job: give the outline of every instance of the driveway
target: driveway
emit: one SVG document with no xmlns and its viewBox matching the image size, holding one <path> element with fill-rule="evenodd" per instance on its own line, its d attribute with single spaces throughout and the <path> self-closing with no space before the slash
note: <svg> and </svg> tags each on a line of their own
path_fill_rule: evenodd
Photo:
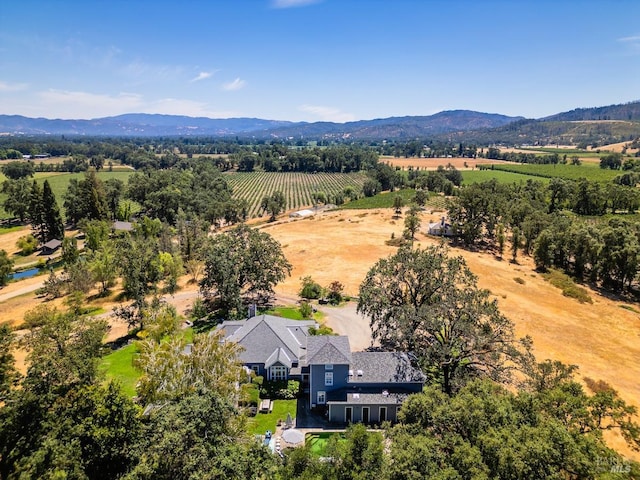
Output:
<svg viewBox="0 0 640 480">
<path fill-rule="evenodd" d="M 369 319 L 356 312 L 357 305 L 357 301 L 351 301 L 341 306 L 335 307 L 327 305 L 321 305 L 316 308 L 326 314 L 325 322 L 338 334 L 348 336 L 352 351 L 361 351 L 372 346 L 371 330 L 369 324 Z"/>
</svg>

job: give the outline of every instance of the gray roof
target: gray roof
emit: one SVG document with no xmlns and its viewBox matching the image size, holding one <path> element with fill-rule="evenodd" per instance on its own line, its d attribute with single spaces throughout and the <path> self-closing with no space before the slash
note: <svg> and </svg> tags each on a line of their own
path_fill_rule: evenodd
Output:
<svg viewBox="0 0 640 480">
<path fill-rule="evenodd" d="M 58 248 L 62 245 L 62 241 L 58 239 L 53 239 L 43 244 L 43 248 L 54 250 Z"/>
<path fill-rule="evenodd" d="M 388 388 L 376 387 L 347 387 L 337 390 L 327 392 L 327 402 L 335 404 L 345 404 L 349 403 L 366 404 L 401 404 L 410 394 L 415 393 L 407 390 L 401 387 Z"/>
<path fill-rule="evenodd" d="M 131 222 L 121 221 L 114 221 L 112 225 L 112 229 L 119 231 L 131 231 L 133 230 L 133 226 Z"/>
<path fill-rule="evenodd" d="M 225 339 L 236 342 L 244 348 L 239 357 L 243 363 L 265 364 L 274 359 L 289 366 L 298 360 L 303 353 L 306 345 L 309 327 L 316 326 L 315 320 L 301 321 L 266 315 L 260 315 L 241 322 L 224 321 L 218 328 L 225 332 Z"/>
<path fill-rule="evenodd" d="M 317 364 L 351 364 L 351 352 L 348 336 L 337 336 L 321 335 L 309 337 L 307 341 L 307 353 L 306 362 L 308 365 Z"/>
<path fill-rule="evenodd" d="M 265 368 L 268 368 L 278 363 L 287 367 L 291 368 L 292 364 L 292 360 L 283 348 L 279 347 L 273 351 L 271 355 L 269 356 L 265 362 Z"/>
<path fill-rule="evenodd" d="M 349 375 L 349 383 L 403 383 L 424 382 L 425 378 L 423 373 L 418 369 L 413 367 L 409 358 L 406 353 L 398 352 L 354 352 L 352 355 L 352 361 L 349 368 L 353 372 L 353 376 Z M 361 376 L 358 375 L 358 371 L 362 372 Z"/>
</svg>

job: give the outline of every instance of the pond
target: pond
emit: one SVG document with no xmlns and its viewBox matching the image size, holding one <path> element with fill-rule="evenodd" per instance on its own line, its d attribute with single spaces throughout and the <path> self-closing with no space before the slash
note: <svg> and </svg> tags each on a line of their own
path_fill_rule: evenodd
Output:
<svg viewBox="0 0 640 480">
<path fill-rule="evenodd" d="M 32 277 L 36 275 L 40 272 L 40 268 L 30 268 L 32 269 L 25 270 L 18 272 L 16 272 L 10 275 L 9 278 L 14 280 L 18 280 Z"/>
</svg>

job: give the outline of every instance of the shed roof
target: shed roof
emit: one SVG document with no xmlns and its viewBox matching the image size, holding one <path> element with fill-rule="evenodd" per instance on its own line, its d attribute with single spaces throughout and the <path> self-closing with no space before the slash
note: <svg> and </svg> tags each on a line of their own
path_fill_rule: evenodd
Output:
<svg viewBox="0 0 640 480">
<path fill-rule="evenodd" d="M 53 239 L 43 244 L 43 248 L 51 250 L 54 250 L 58 248 L 62 245 L 62 241 L 58 239 Z"/>
</svg>

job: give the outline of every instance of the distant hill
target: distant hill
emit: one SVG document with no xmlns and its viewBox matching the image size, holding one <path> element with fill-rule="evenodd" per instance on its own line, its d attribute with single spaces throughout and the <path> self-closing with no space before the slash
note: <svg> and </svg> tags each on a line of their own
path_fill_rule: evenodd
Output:
<svg viewBox="0 0 640 480">
<path fill-rule="evenodd" d="M 459 131 L 465 131 L 489 128 L 505 125 L 523 118 L 464 110 L 455 110 L 453 111 L 445 111 L 429 116 L 416 116 L 394 117 L 363 121 L 349 122 L 342 124 L 326 122 L 311 123 L 274 129 L 270 131 L 271 135 L 280 137 L 337 138 L 368 139 L 403 139 L 428 138 L 438 134 Z"/>
<path fill-rule="evenodd" d="M 536 144 L 586 144 L 595 146 L 632 140 L 640 136 L 640 101 L 623 104 L 590 108 L 580 108 L 536 120 L 466 110 L 443 111 L 429 116 L 403 116 L 341 123 L 325 122 L 296 122 L 246 118 L 213 119 L 202 117 L 134 113 L 88 120 L 68 120 L 35 118 L 13 115 L 0 115 L 0 133 L 34 135 L 127 136 L 199 136 L 222 137 L 240 136 L 244 138 L 269 139 L 274 138 L 312 140 L 432 140 L 471 143 L 481 146 L 495 144 L 511 145 Z"/>
<path fill-rule="evenodd" d="M 34 118 L 12 115 L 0 115 L 0 133 L 35 135 L 58 134 L 92 136 L 214 136 L 246 135 L 262 138 L 329 138 L 380 139 L 391 138 L 396 139 L 423 138 L 446 132 L 462 131 L 495 127 L 507 124 L 522 118 L 460 110 L 443 112 L 430 116 L 412 116 L 343 123 L 321 122 L 314 123 L 278 121 L 249 118 L 214 119 L 169 115 L 131 114 L 88 120 L 69 120 Z"/>
<path fill-rule="evenodd" d="M 566 112 L 560 113 L 540 119 L 543 121 L 598 121 L 615 120 L 640 121 L 640 101 L 636 101 L 627 103 L 600 107 L 584 108 L 579 108 Z"/>
<path fill-rule="evenodd" d="M 223 136 L 242 134 L 286 126 L 295 125 L 292 122 L 267 120 L 248 118 L 216 119 L 200 117 L 152 114 L 126 114 L 124 115 L 87 120 L 70 120 L 35 118 L 13 115 L 0 115 L 0 133 L 38 135 L 57 134 L 91 136 Z"/>
</svg>

